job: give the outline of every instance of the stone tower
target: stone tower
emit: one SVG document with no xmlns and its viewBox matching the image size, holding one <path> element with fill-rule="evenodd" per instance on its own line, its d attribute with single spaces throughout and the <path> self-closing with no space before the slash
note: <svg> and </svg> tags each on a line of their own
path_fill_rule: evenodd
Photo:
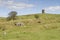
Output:
<svg viewBox="0 0 60 40">
<path fill-rule="evenodd" d="M 42 14 L 46 13 L 45 12 L 44 8 L 43 10 L 42 8 Z"/>
</svg>

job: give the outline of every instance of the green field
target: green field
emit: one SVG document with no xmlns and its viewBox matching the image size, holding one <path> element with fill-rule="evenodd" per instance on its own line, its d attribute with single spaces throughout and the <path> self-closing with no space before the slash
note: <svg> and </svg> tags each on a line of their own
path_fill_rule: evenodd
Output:
<svg viewBox="0 0 60 40">
<path fill-rule="evenodd" d="M 0 18 L 0 40 L 60 40 L 60 14 L 34 14 L 30 15 L 18 16 L 16 17 L 17 19 L 13 21 L 14 20 L 8 21 L 7 22 L 5 18 Z M 24 23 L 24 26 L 16 26 L 15 27 L 14 22 L 20 22 Z M 39 19 L 36 19 L 35 16 L 36 15 L 40 16 L 39 17 Z M 3 32 L 6 32 L 6 35 L 3 35 Z M 5 31 L 2 31 L 3 28 L 5 28 Z M 39 20 L 40 23 L 38 23 Z"/>
</svg>

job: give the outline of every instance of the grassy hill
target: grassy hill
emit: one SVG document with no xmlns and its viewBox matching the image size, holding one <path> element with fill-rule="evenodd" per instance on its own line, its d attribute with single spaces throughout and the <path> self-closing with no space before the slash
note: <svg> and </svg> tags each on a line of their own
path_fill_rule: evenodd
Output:
<svg viewBox="0 0 60 40">
<path fill-rule="evenodd" d="M 34 14 L 30 15 L 18 16 L 16 17 L 17 19 L 13 21 L 14 20 L 8 21 L 7 22 L 5 18 L 0 18 L 0 40 L 60 40 L 60 14 Z M 20 22 L 24 23 L 24 26 L 15 26 L 14 23 L 16 22 Z M 35 17 L 35 15 L 38 15 L 39 17 L 37 20 Z M 5 30 L 6 31 L 2 31 L 3 27 Z M 3 35 L 4 32 L 6 32 L 6 35 Z M 40 23 L 39 24 L 39 22 L 40 22 Z"/>
</svg>

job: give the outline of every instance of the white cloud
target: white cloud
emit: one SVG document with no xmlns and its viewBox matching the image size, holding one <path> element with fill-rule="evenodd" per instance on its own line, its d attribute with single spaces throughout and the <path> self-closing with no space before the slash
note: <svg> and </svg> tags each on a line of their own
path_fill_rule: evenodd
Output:
<svg viewBox="0 0 60 40">
<path fill-rule="evenodd" d="M 17 2 L 13 0 L 0 0 L 0 8 L 1 6 L 4 7 L 11 9 L 20 9 L 27 8 L 31 8 L 35 6 L 33 4 L 29 4 L 20 2 Z"/>
<path fill-rule="evenodd" d="M 55 11 L 60 10 L 60 6 L 51 6 L 44 9 L 47 11 Z"/>
</svg>

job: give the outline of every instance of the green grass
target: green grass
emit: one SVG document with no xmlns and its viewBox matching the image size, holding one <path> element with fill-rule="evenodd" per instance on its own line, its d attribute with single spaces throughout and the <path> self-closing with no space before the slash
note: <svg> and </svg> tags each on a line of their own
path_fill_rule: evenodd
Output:
<svg viewBox="0 0 60 40">
<path fill-rule="evenodd" d="M 16 20 L 12 21 L 14 20 L 8 21 L 7 22 L 5 18 L 0 18 L 0 40 L 60 40 L 60 14 L 34 14 L 39 16 L 39 19 L 35 19 L 34 15 L 18 16 L 17 15 L 17 20 Z M 19 27 L 14 25 L 14 22 L 23 22 L 24 24 L 24 26 Z M 4 31 L 8 34 L 4 35 L 3 34 L 4 30 L 3 32 L 2 29 L 3 28 L 7 29 Z M 41 23 L 38 23 L 39 20 Z"/>
</svg>

